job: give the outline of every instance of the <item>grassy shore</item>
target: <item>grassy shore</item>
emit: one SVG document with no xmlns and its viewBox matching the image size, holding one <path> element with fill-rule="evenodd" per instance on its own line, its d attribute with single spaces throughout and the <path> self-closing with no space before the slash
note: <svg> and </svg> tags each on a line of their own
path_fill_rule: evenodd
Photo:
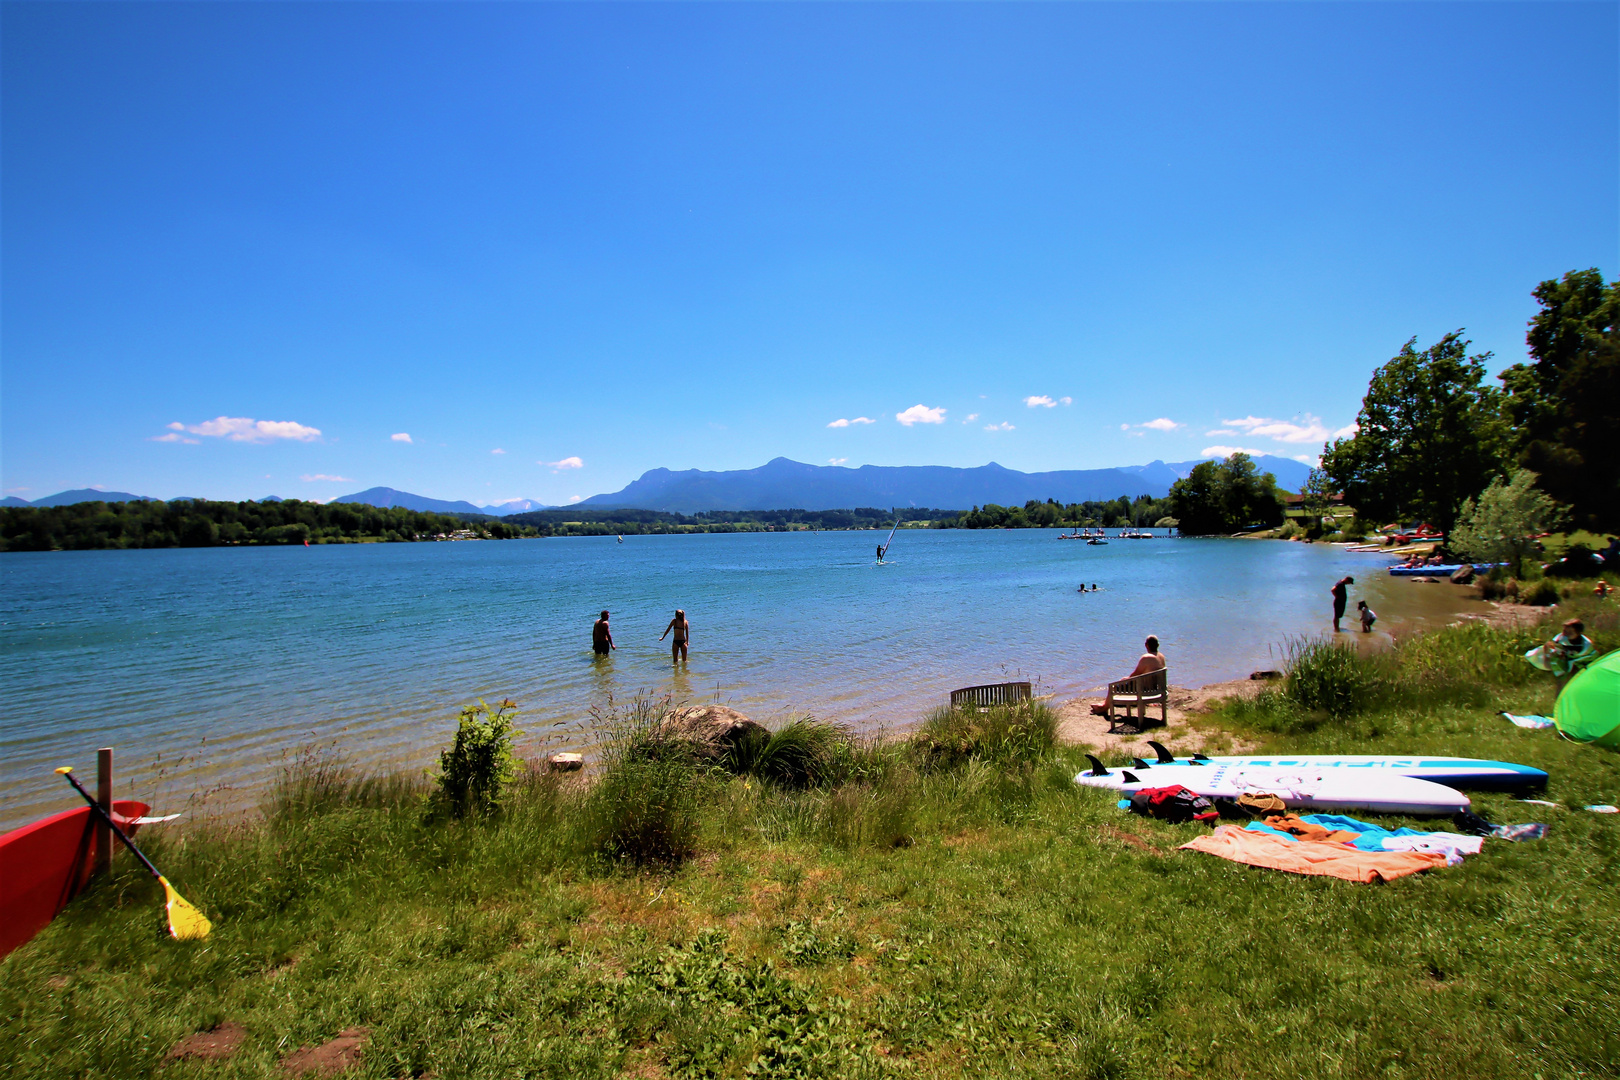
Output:
<svg viewBox="0 0 1620 1080">
<path fill-rule="evenodd" d="M 656 716 L 618 716 L 606 775 L 590 785 L 529 772 L 508 790 L 497 814 L 457 819 L 437 809 L 418 780 L 357 777 L 332 758 L 309 757 L 286 773 L 261 822 L 150 837 L 150 854 L 217 927 L 204 943 L 177 943 L 164 937 L 159 890 L 127 861 L 0 967 L 0 1065 L 10 1077 L 282 1076 L 286 1055 L 358 1026 L 369 1032 L 356 1077 L 606 1076 L 1531 1077 L 1614 1076 L 1620 1064 L 1620 817 L 1581 812 L 1584 803 L 1620 803 L 1620 755 L 1509 726 L 1495 710 L 1550 711 L 1551 684 L 1518 658 L 1537 633 L 1475 625 L 1449 628 L 1403 642 L 1387 657 L 1306 650 L 1283 686 L 1202 718 L 1272 749 L 1327 752 L 1435 752 L 1506 758 L 1549 770 L 1556 809 L 1479 795 L 1475 807 L 1497 822 L 1547 821 L 1548 839 L 1519 845 L 1495 840 L 1462 866 L 1378 887 L 1264 872 L 1176 848 L 1202 830 L 1127 816 L 1107 794 L 1073 785 L 1081 751 L 1053 745 L 1051 713 L 938 714 L 911 743 L 862 743 L 808 724 L 705 769 L 654 737 Z M 164 1061 L 172 1044 L 225 1020 L 247 1029 L 241 1049 L 227 1061 Z M 1588 620 L 1602 647 L 1620 646 L 1612 604 Z"/>
</svg>

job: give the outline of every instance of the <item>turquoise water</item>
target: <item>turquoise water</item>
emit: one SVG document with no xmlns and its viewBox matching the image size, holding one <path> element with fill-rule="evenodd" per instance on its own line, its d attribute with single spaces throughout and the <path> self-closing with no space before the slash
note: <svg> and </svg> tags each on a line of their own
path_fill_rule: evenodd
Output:
<svg viewBox="0 0 1620 1080">
<path fill-rule="evenodd" d="M 1330 629 L 1329 585 L 1342 573 L 1355 573 L 1383 628 L 1450 613 L 1458 590 L 1394 580 L 1373 571 L 1389 560 L 1323 546 L 1254 541 L 1156 539 L 1095 546 L 1055 539 L 1056 531 L 902 531 L 881 568 L 872 557 L 882 533 L 852 532 L 581 538 L 496 542 L 17 554 L 0 555 L 0 669 L 6 712 L 0 723 L 0 827 L 69 804 L 55 765 L 93 770 L 96 747 L 116 747 L 121 789 L 172 809 L 213 788 L 215 806 L 248 802 L 292 746 L 336 739 L 360 763 L 429 765 L 464 702 L 511 697 L 520 703 L 530 751 L 547 735 L 578 744 L 591 706 L 646 690 L 692 701 L 719 700 L 766 722 L 802 711 L 872 729 L 911 725 L 959 686 L 1026 677 L 1065 697 L 1129 671 L 1148 632 L 1160 636 L 1175 684 L 1196 686 L 1272 665 L 1280 641 Z M 693 625 L 689 671 L 674 675 L 660 633 L 679 605 Z M 600 664 L 590 654 L 590 625 L 606 606 L 619 650 Z M 1101 584 L 1103 592 L 1078 594 L 1080 582 Z"/>
</svg>

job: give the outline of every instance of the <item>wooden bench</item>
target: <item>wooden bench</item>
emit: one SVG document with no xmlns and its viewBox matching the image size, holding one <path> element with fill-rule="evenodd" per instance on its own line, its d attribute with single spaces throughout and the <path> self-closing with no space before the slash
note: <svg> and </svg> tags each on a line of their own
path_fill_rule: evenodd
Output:
<svg viewBox="0 0 1620 1080">
<path fill-rule="evenodd" d="M 1130 721 L 1134 707 L 1138 728 L 1146 727 L 1147 707 L 1157 704 L 1161 712 L 1160 725 L 1167 726 L 1168 680 L 1167 668 L 1111 682 L 1108 687 L 1108 708 L 1109 732 L 1114 731 L 1118 719 L 1113 710 L 1123 707 L 1123 718 Z"/>
<path fill-rule="evenodd" d="M 976 707 L 983 709 L 997 706 L 1018 704 L 1032 700 L 1032 684 L 1028 682 L 1013 682 L 966 687 L 952 691 L 950 696 L 951 708 Z"/>
</svg>

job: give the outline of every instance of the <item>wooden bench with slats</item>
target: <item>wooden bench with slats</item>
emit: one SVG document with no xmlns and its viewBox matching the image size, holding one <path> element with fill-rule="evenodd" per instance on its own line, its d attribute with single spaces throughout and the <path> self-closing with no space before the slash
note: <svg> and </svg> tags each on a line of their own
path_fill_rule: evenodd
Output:
<svg viewBox="0 0 1620 1080">
<path fill-rule="evenodd" d="M 952 708 L 970 707 L 985 708 L 1022 703 L 1032 700 L 1032 683 L 1026 681 L 973 686 L 951 691 L 950 699 Z"/>
</svg>

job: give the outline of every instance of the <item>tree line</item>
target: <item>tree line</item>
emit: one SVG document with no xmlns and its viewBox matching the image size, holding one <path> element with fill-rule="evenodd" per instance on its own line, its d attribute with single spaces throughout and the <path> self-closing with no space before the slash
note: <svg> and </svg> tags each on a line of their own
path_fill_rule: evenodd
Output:
<svg viewBox="0 0 1620 1080">
<path fill-rule="evenodd" d="M 267 502 L 223 502 L 183 499 L 170 501 L 88 502 L 55 507 L 10 507 L 0 510 L 0 551 L 30 551 L 194 547 L 375 541 L 394 542 L 427 541 L 461 530 L 496 540 L 536 534 L 533 530 L 496 520 L 470 522 L 458 516 L 354 503 L 320 504 L 298 500 Z"/>
<path fill-rule="evenodd" d="M 551 509 L 510 515 L 500 520 L 533 528 L 541 536 L 588 535 L 637 535 L 700 532 L 741 532 L 801 530 L 837 530 L 891 528 L 898 515 L 908 521 L 933 521 L 955 515 L 959 511 L 918 508 L 888 509 L 863 507 L 814 511 L 795 509 L 730 511 L 704 511 L 689 515 L 674 512 L 628 509 Z"/>
<path fill-rule="evenodd" d="M 1542 282 L 1531 292 L 1540 309 L 1529 321 L 1526 339 L 1531 362 L 1512 365 L 1497 376 L 1500 388 L 1486 382 L 1491 352 L 1471 354 L 1461 329 L 1420 351 L 1415 337 L 1372 376 L 1353 434 L 1324 446 L 1321 469 L 1329 485 L 1342 493 L 1364 524 L 1425 521 L 1449 533 L 1460 523 L 1477 533 L 1563 524 L 1605 533 L 1620 529 L 1620 335 L 1620 282 L 1607 282 L 1595 267 Z M 1502 516 L 1509 504 L 1521 508 L 1510 521 Z M 1478 520 L 1487 506 L 1489 521 Z"/>
<path fill-rule="evenodd" d="M 970 511 L 940 517 L 933 525 L 938 528 L 984 529 L 989 528 L 1110 528 L 1151 527 L 1162 523 L 1171 513 L 1169 501 L 1141 494 L 1134 499 L 1124 495 L 1112 500 L 1091 500 L 1079 503 L 1059 504 L 1055 499 L 1029 500 L 1021 507 L 1007 507 L 992 503 L 973 507 Z"/>
</svg>

